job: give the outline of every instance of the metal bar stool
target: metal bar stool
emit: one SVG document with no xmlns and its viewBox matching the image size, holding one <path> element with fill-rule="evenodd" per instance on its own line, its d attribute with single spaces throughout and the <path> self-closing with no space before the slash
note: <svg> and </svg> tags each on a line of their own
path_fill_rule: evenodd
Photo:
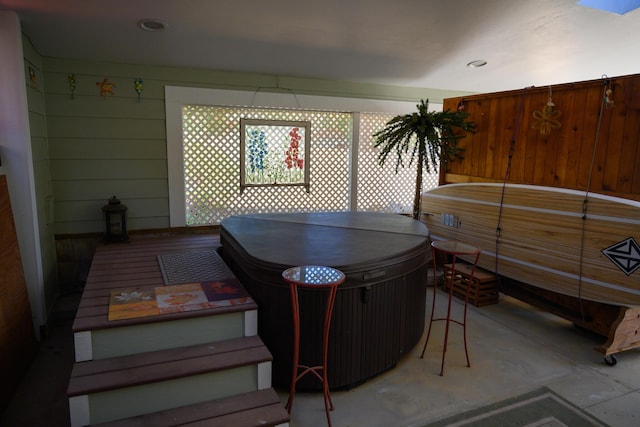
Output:
<svg viewBox="0 0 640 427">
<path fill-rule="evenodd" d="M 299 266 L 287 269 L 282 274 L 283 280 L 289 284 L 292 305 L 293 319 L 294 343 L 293 368 L 290 392 L 287 404 L 287 411 L 291 414 L 296 388 L 296 383 L 306 375 L 311 373 L 321 381 L 328 425 L 331 426 L 330 410 L 334 409 L 330 395 L 327 374 L 327 360 L 329 335 L 332 313 L 338 286 L 345 281 L 345 275 L 340 271 L 326 266 Z M 308 366 L 299 364 L 300 324 L 298 293 L 298 288 L 319 289 L 328 289 L 329 293 L 326 304 L 323 330 L 322 365 L 318 366 Z"/>
<path fill-rule="evenodd" d="M 462 242 L 442 240 L 431 242 L 434 276 L 434 287 L 432 309 L 427 337 L 420 357 L 423 358 L 429 339 L 433 322 L 442 320 L 446 321 L 440 376 L 443 376 L 445 359 L 445 354 L 447 350 L 448 335 L 450 322 L 453 322 L 462 326 L 463 330 L 464 344 L 467 366 L 470 367 L 470 363 L 467 346 L 466 331 L 467 308 L 469 297 L 469 287 L 474 276 L 479 256 L 481 252 L 479 248 L 473 246 Z M 465 296 L 463 321 L 451 319 L 451 305 L 456 272 L 455 268 L 456 260 L 459 256 L 469 256 L 472 260 L 472 267 L 470 276 L 468 280 L 460 279 L 465 283 L 466 291 Z M 436 268 L 436 261 L 438 252 L 451 257 L 451 270 L 450 281 L 448 289 L 448 297 L 449 297 L 446 317 L 438 318 L 434 318 L 437 291 Z M 442 278 L 447 281 L 447 276 Z"/>
</svg>

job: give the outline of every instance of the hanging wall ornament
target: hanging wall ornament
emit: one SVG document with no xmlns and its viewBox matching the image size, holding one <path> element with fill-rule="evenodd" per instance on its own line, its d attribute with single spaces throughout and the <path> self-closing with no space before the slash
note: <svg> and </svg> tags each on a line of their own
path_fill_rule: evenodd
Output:
<svg viewBox="0 0 640 427">
<path fill-rule="evenodd" d="M 465 109 L 464 99 L 461 99 L 458 104 L 457 107 L 457 111 L 464 111 Z"/>
<path fill-rule="evenodd" d="M 605 105 L 607 109 L 612 108 L 615 106 L 612 97 L 612 91 L 611 89 L 607 89 L 605 93 L 605 100 L 604 98 Z"/>
<path fill-rule="evenodd" d="M 141 94 L 143 90 L 143 80 L 140 78 L 138 78 L 134 80 L 134 87 L 137 94 L 138 100 L 138 102 L 140 102 L 141 96 Z"/>
<path fill-rule="evenodd" d="M 77 83 L 75 74 L 74 74 L 69 73 L 67 78 L 70 92 L 70 98 L 74 100 L 74 95 L 76 87 L 76 83 Z"/>
<path fill-rule="evenodd" d="M 613 92 L 611 88 L 610 90 L 609 83 L 607 83 L 607 88 L 605 91 L 604 100 L 604 104 L 607 109 L 610 109 L 615 107 L 614 101 L 613 98 Z"/>
<path fill-rule="evenodd" d="M 608 109 L 614 108 L 615 106 L 613 98 L 613 91 L 611 88 L 611 82 L 606 74 L 603 74 L 602 77 L 604 79 L 605 85 L 605 91 L 603 99 L 603 105 Z"/>
<path fill-rule="evenodd" d="M 540 134 L 546 136 L 550 134 L 552 130 L 561 127 L 561 123 L 559 119 L 561 112 L 554 109 L 555 105 L 552 99 L 551 87 L 549 87 L 549 92 L 548 101 L 541 111 L 533 111 L 534 122 L 532 124 L 532 129 L 539 129 Z"/>
<path fill-rule="evenodd" d="M 101 97 L 102 96 L 105 100 L 109 96 L 113 96 L 114 94 L 113 89 L 116 85 L 114 83 L 110 82 L 108 78 L 104 78 L 102 82 L 96 82 L 96 85 L 100 88 L 99 92 Z"/>
<path fill-rule="evenodd" d="M 30 84 L 32 87 L 37 89 L 38 86 L 36 69 L 32 66 L 30 65 L 28 68 L 28 69 Z"/>
</svg>

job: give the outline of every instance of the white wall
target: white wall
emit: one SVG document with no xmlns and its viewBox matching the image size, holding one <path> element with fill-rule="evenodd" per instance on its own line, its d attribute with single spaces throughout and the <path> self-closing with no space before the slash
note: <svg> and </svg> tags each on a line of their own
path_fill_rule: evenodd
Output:
<svg viewBox="0 0 640 427">
<path fill-rule="evenodd" d="M 40 327 L 46 323 L 46 314 L 44 300 L 43 279 L 35 196 L 33 167 L 28 116 L 26 86 L 20 24 L 16 12 L 0 11 L 0 159 L 3 171 L 6 174 L 23 266 L 36 334 L 39 338 Z"/>
</svg>

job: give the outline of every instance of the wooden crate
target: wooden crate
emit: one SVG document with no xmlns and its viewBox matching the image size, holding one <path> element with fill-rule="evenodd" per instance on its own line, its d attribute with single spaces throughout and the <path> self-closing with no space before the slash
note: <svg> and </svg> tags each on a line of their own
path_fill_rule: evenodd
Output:
<svg viewBox="0 0 640 427">
<path fill-rule="evenodd" d="M 453 284 L 453 295 L 464 300 L 466 293 L 467 283 L 469 286 L 469 302 L 477 307 L 499 303 L 499 291 L 496 277 L 494 274 L 480 268 L 476 268 L 473 278 L 470 282 L 472 266 L 466 263 L 458 262 L 455 269 Z M 451 281 L 452 269 L 452 264 L 444 264 L 443 289 L 448 292 Z"/>
</svg>

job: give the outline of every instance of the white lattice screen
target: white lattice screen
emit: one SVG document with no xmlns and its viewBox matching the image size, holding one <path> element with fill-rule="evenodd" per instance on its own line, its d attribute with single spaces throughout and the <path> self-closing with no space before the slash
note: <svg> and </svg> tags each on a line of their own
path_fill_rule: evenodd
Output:
<svg viewBox="0 0 640 427">
<path fill-rule="evenodd" d="M 395 159 L 389 158 L 382 168 L 378 162 L 378 150 L 374 148 L 372 135 L 383 127 L 393 116 L 388 114 L 362 113 L 360 117 L 360 138 L 358 154 L 358 191 L 357 210 L 364 211 L 373 211 L 393 213 L 412 213 L 412 208 L 416 171 L 412 168 L 408 168 L 395 173 Z"/>
<path fill-rule="evenodd" d="M 227 216 L 254 213 L 329 211 L 349 211 L 353 117 L 352 113 L 338 112 L 189 105 L 182 108 L 186 225 L 218 224 Z M 299 121 L 311 121 L 310 172 L 310 192 L 303 187 L 274 186 L 270 187 L 250 187 L 240 192 L 240 118 Z M 396 175 L 394 161 L 389 162 L 382 168 L 378 165 L 377 152 L 373 147 L 371 135 L 382 127 L 393 116 L 386 114 L 360 113 L 359 140 L 356 205 L 358 210 L 403 213 L 411 213 L 415 180 L 415 168 L 405 168 Z M 426 175 L 423 190 L 437 185 L 437 176 Z"/>
</svg>

